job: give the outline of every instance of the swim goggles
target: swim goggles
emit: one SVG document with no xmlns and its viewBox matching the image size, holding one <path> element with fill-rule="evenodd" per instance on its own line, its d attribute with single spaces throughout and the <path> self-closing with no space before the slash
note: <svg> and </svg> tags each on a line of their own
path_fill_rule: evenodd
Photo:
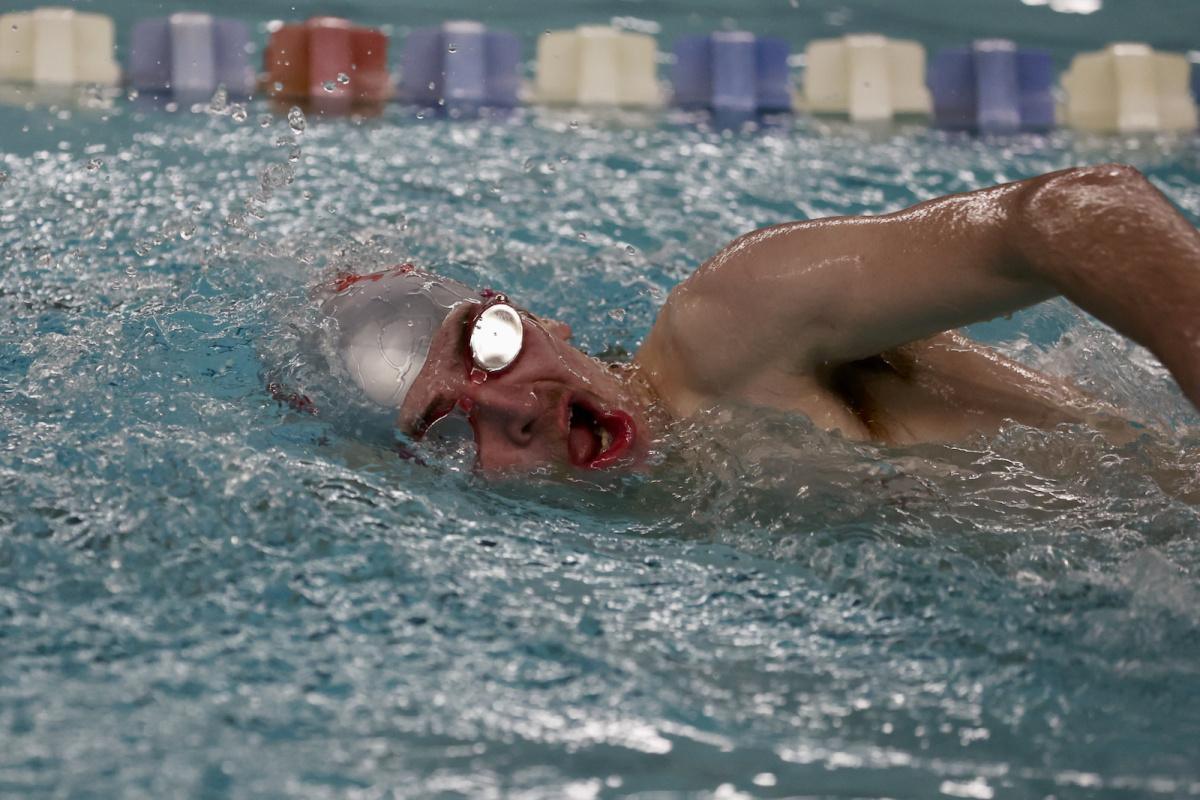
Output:
<svg viewBox="0 0 1200 800">
<path fill-rule="evenodd" d="M 522 351 L 524 330 L 520 313 L 509 304 L 505 295 L 497 294 L 485 302 L 474 318 L 469 337 L 469 348 L 474 366 L 489 373 L 503 370 L 512 365 Z"/>
<path fill-rule="evenodd" d="M 467 338 L 467 347 L 472 365 L 468 379 L 481 384 L 490 373 L 500 372 L 510 367 L 520 355 L 524 340 L 524 329 L 521 313 L 509 303 L 504 295 L 498 293 L 485 301 L 468 323 L 470 329 Z M 418 438 L 438 446 L 455 448 L 464 443 L 474 444 L 474 432 L 469 415 L 471 405 L 461 401 L 428 422 L 424 429 L 417 432 Z"/>
<path fill-rule="evenodd" d="M 467 344 L 471 366 L 480 373 L 471 375 L 473 381 L 511 366 L 522 350 L 524 333 L 521 315 L 502 294 L 485 293 L 481 303 L 480 293 L 459 282 L 439 277 L 406 264 L 376 273 L 340 276 L 327 290 L 320 308 L 337 322 L 336 350 L 353 380 L 370 400 L 384 407 L 400 409 L 428 357 L 433 338 L 453 309 L 466 302 L 480 306 L 471 318 Z"/>
</svg>

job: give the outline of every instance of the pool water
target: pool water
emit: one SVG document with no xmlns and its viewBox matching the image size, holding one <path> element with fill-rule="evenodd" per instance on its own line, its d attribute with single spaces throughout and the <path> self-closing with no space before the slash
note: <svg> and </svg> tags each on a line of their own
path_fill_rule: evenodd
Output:
<svg viewBox="0 0 1200 800">
<path fill-rule="evenodd" d="M 972 331 L 1036 368 L 1068 376 L 1142 420 L 1145 436 L 1119 447 L 1080 427 L 1041 431 L 1016 426 L 962 444 L 891 448 L 850 443 L 784 414 L 748 421 L 719 408 L 659 441 L 652 475 L 482 482 L 457 458 L 399 459 L 387 420 L 356 399 L 333 370 L 309 288 L 339 267 L 365 271 L 405 260 L 507 291 L 537 312 L 565 319 L 590 353 L 634 351 L 669 288 L 736 234 L 783 219 L 888 211 L 928 197 L 1112 158 L 1137 164 L 1194 222 L 1200 221 L 1200 160 L 1196 137 L 1097 138 L 1068 133 L 983 140 L 940 133 L 913 121 L 868 128 L 828 119 L 780 118 L 754 130 L 720 130 L 674 114 L 523 109 L 503 118 L 453 120 L 395 105 L 375 118 L 330 120 L 218 103 L 168 112 L 135 99 L 89 93 L 0 108 L 0 797 L 929 797 L 1172 797 L 1200 795 L 1200 445 L 1195 414 L 1150 356 L 1058 301 Z M 747 3 L 728 24 L 777 29 L 798 44 L 813 36 L 874 27 L 942 44 L 1025 25 L 1061 54 L 1136 34 L 1166 48 L 1200 27 L 1200 8 L 1164 3 L 1157 15 L 1106 8 L 1086 17 L 996 0 L 969 19 L 946 3 L 900 13 L 889 4 Z M 530 41 L 543 26 L 598 18 L 592 5 L 445 9 L 518 28 Z M 723 25 L 730 9 L 628 2 L 614 7 L 671 32 Z M 381 2 L 335 10 L 377 22 Z M 160 7 L 133 2 L 116 14 L 121 24 Z"/>
</svg>

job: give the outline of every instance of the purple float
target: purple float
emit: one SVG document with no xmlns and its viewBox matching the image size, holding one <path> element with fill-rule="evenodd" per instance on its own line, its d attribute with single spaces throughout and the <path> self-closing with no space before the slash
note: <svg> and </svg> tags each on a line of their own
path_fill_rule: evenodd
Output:
<svg viewBox="0 0 1200 800">
<path fill-rule="evenodd" d="M 946 49 L 938 52 L 931 61 L 927 75 L 927 84 L 931 92 L 936 124 L 943 128 L 991 133 L 1009 133 L 1019 131 L 1049 130 L 1055 123 L 1055 105 L 1052 92 L 1055 78 L 1051 54 L 1045 50 L 1018 48 L 1012 41 L 1001 39 L 976 40 L 970 47 Z"/>
<path fill-rule="evenodd" d="M 137 22 L 132 31 L 128 71 L 131 85 L 140 91 L 173 94 L 178 97 L 208 97 L 221 85 L 233 96 L 248 96 L 254 91 L 255 77 L 248 56 L 250 38 L 247 26 L 239 21 L 215 17 L 205 13 L 186 12 Z"/>
</svg>

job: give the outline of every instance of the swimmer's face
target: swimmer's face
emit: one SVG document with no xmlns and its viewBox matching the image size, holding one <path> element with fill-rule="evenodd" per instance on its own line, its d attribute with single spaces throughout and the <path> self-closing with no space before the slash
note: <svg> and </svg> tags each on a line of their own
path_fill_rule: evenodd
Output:
<svg viewBox="0 0 1200 800">
<path fill-rule="evenodd" d="M 519 356 L 507 368 L 490 374 L 476 368 L 467 345 L 480 305 L 468 303 L 454 309 L 435 334 L 427 360 L 401 407 L 398 423 L 404 433 L 418 439 L 433 422 L 455 408 L 468 415 L 476 444 L 478 466 L 486 473 L 525 472 L 548 465 L 566 465 L 583 470 L 636 466 L 647 457 L 649 432 L 646 414 L 630 389 L 610 369 L 566 343 L 571 331 L 565 324 L 541 320 L 522 311 L 523 341 Z"/>
</svg>

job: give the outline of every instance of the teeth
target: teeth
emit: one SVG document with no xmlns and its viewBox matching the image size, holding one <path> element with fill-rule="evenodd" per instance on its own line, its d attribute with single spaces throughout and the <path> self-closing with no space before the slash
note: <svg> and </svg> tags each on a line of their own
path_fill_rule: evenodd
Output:
<svg viewBox="0 0 1200 800">
<path fill-rule="evenodd" d="M 612 441 L 612 437 L 607 429 L 601 428 L 599 436 L 601 445 L 600 450 L 601 453 L 605 452 L 609 447 Z"/>
</svg>

